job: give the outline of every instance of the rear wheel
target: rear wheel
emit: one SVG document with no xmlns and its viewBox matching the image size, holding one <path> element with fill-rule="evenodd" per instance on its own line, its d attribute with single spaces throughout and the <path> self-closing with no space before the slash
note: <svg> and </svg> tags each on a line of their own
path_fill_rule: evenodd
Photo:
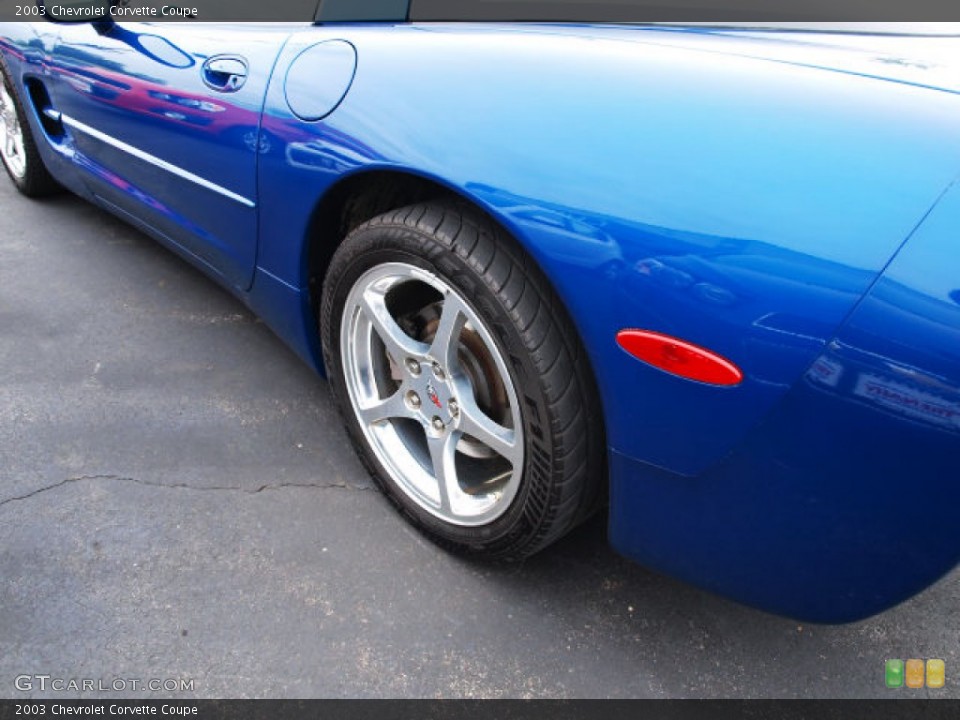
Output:
<svg viewBox="0 0 960 720">
<path fill-rule="evenodd" d="M 38 197 L 48 195 L 59 191 L 60 187 L 44 166 L 19 98 L 15 92 L 6 69 L 2 67 L 2 87 L 0 87 L 0 157 L 7 173 L 19 191 L 28 197 Z"/>
<path fill-rule="evenodd" d="M 332 387 L 352 437 L 374 478 L 399 509 L 431 538 L 452 549 L 494 557 L 521 558 L 538 551 L 587 517 L 599 505 L 603 483 L 603 444 L 596 392 L 578 339 L 542 274 L 489 221 L 468 207 L 442 204 L 422 204 L 381 215 L 353 230 L 333 257 L 323 291 L 321 330 L 325 359 Z"/>
</svg>

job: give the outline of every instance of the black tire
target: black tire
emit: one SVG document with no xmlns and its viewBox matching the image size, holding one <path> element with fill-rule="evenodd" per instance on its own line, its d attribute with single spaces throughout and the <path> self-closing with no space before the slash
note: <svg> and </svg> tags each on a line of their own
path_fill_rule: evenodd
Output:
<svg viewBox="0 0 960 720">
<path fill-rule="evenodd" d="M 5 170 L 19 192 L 28 197 L 35 198 L 47 196 L 61 192 L 62 188 L 47 170 L 41 157 L 20 96 L 11 80 L 10 74 L 4 63 L 0 62 L 0 73 L 5 91 L 12 101 L 20 134 L 22 138 L 22 171 L 17 171 L 9 160 L 5 151 L 0 147 L 0 156 Z M 4 118 L 0 122 L 5 122 Z"/>
<path fill-rule="evenodd" d="M 336 251 L 326 275 L 321 306 L 320 328 L 324 357 L 332 390 L 351 437 L 374 480 L 408 520 L 439 545 L 458 552 L 493 559 L 517 560 L 530 556 L 558 539 L 599 509 L 606 496 L 603 426 L 596 387 L 584 349 L 569 319 L 544 275 L 516 244 L 489 219 L 464 203 L 423 203 L 385 213 L 355 228 Z M 403 263 L 428 271 L 458 292 L 487 327 L 508 371 L 517 397 L 523 433 L 522 473 L 516 493 L 500 517 L 480 526 L 466 527 L 441 519 L 426 510 L 390 476 L 365 437 L 346 386 L 341 335 L 346 300 L 359 279 L 387 263 Z"/>
</svg>

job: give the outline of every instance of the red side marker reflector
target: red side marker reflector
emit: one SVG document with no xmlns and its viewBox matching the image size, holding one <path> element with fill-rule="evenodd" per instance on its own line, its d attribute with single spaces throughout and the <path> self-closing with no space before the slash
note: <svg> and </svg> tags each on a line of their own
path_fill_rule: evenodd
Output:
<svg viewBox="0 0 960 720">
<path fill-rule="evenodd" d="M 670 336 L 650 331 L 631 329 L 619 331 L 616 341 L 627 353 L 642 361 L 667 372 L 691 380 L 721 386 L 735 386 L 743 380 L 743 373 L 737 366 L 725 358 L 704 348 Z"/>
</svg>

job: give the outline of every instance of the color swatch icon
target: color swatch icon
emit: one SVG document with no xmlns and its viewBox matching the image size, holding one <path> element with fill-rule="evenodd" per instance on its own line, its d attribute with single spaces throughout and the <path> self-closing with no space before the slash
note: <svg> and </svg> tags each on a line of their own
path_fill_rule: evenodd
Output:
<svg viewBox="0 0 960 720">
<path fill-rule="evenodd" d="M 939 659 L 928 659 L 926 665 L 926 678 L 928 687 L 936 689 L 944 687 L 945 683 L 945 664 L 943 660 Z"/>
<path fill-rule="evenodd" d="M 903 686 L 904 680 L 904 664 L 902 660 L 898 659 L 887 659 L 885 666 L 885 683 L 887 688 L 898 688 Z"/>
<path fill-rule="evenodd" d="M 941 659 L 929 659 L 925 661 L 921 659 L 909 659 L 905 661 L 898 659 L 888 659 L 885 663 L 885 684 L 887 688 L 899 688 L 905 686 L 912 689 L 919 689 L 925 686 L 934 689 L 944 688 L 945 683 L 945 662 Z"/>
<path fill-rule="evenodd" d="M 908 659 L 905 664 L 905 683 L 908 688 L 916 689 L 924 687 L 925 666 L 923 661 L 919 659 Z"/>
</svg>

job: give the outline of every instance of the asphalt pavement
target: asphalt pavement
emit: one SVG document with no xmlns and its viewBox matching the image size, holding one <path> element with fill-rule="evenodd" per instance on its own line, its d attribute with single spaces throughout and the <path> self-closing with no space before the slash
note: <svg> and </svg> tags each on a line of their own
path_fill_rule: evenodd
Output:
<svg viewBox="0 0 960 720">
<path fill-rule="evenodd" d="M 438 549 L 406 525 L 374 488 L 352 451 L 324 383 L 238 301 L 183 261 L 134 229 L 69 195 L 40 203 L 22 198 L 0 180 L 0 698 L 307 698 L 960 697 L 960 574 L 955 572 L 916 598 L 873 619 L 846 626 L 810 626 L 750 609 L 633 565 L 608 549 L 602 516 L 523 565 L 499 566 L 464 561 Z M 944 689 L 888 690 L 884 685 L 885 658 L 943 658 L 948 679 Z M 135 689 L 152 680 L 162 681 L 159 693 Z"/>
</svg>

